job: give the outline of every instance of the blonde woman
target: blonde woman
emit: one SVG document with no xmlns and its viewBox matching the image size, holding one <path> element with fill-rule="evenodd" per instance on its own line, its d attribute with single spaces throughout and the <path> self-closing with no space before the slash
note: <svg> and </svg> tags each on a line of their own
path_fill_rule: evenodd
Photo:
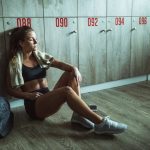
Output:
<svg viewBox="0 0 150 150">
<path fill-rule="evenodd" d="M 43 120 L 43 119 L 52 115 L 57 112 L 66 101 L 68 105 L 74 112 L 71 121 L 74 123 L 79 123 L 85 127 L 90 129 L 94 129 L 94 132 L 98 134 L 108 133 L 109 134 L 116 134 L 124 132 L 127 128 L 127 124 L 120 123 L 113 121 L 108 117 L 103 118 L 91 110 L 85 102 L 81 99 L 80 92 L 79 82 L 81 81 L 81 74 L 77 68 L 69 64 L 60 61 L 56 59 L 52 56 L 48 54 L 41 52 L 37 49 L 37 41 L 36 34 L 32 28 L 25 26 L 13 29 L 10 39 L 10 56 L 8 74 L 7 81 L 8 93 L 16 98 L 20 98 L 24 99 L 25 110 L 30 117 L 35 119 L 39 119 Z M 54 67 L 63 70 L 64 72 L 52 90 L 49 90 L 48 85 L 46 78 L 46 70 L 51 67 Z"/>
</svg>

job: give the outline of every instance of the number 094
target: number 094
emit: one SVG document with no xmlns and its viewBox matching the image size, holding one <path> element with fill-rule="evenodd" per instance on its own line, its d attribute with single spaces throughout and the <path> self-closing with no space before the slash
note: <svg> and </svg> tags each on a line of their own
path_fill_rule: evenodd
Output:
<svg viewBox="0 0 150 150">
<path fill-rule="evenodd" d="M 115 25 L 124 25 L 124 17 L 116 17 L 115 20 Z"/>
</svg>

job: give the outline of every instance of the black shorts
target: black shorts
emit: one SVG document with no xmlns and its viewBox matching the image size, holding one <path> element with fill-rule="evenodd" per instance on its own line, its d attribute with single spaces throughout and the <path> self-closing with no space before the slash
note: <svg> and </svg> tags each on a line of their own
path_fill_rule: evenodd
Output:
<svg viewBox="0 0 150 150">
<path fill-rule="evenodd" d="M 33 119 L 40 119 L 41 121 L 41 118 L 37 117 L 35 110 L 35 104 L 36 100 L 34 100 L 24 99 L 24 103 L 25 109 L 28 115 Z M 47 93 L 48 91 L 49 93 L 49 89 L 47 88 L 41 88 L 43 89 L 39 89 L 31 92 L 31 93 L 34 92 L 39 92 L 43 94 Z"/>
</svg>

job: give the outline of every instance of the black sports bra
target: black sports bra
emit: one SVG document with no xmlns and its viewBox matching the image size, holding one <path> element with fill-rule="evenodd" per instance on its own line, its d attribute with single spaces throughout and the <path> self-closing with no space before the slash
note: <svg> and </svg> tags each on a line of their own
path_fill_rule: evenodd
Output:
<svg viewBox="0 0 150 150">
<path fill-rule="evenodd" d="M 45 68 L 41 68 L 39 64 L 37 66 L 33 67 L 28 67 L 23 64 L 22 67 L 22 74 L 24 81 L 25 82 L 30 81 L 36 79 L 45 78 L 46 76 L 46 69 Z"/>
</svg>

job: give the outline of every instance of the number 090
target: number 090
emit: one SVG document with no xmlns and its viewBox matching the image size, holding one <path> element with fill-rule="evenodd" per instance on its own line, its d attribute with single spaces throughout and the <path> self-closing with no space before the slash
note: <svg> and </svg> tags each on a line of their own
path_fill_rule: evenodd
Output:
<svg viewBox="0 0 150 150">
<path fill-rule="evenodd" d="M 67 27 L 68 25 L 68 19 L 66 18 L 56 18 L 56 27 Z"/>
</svg>

